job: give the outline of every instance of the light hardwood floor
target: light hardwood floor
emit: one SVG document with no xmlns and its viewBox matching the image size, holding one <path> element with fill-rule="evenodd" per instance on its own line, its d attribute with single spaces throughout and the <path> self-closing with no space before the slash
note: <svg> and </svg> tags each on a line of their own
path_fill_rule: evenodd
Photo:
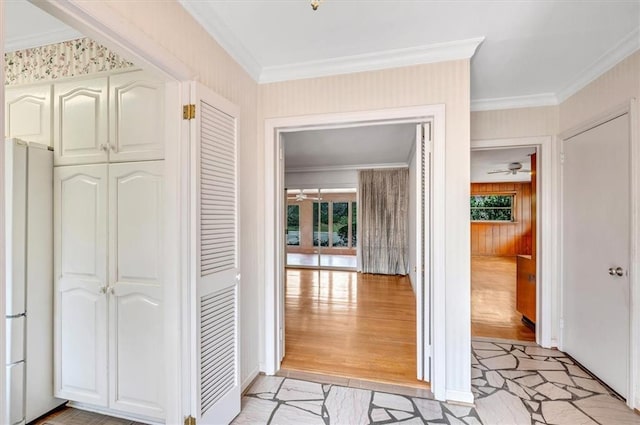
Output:
<svg viewBox="0 0 640 425">
<path fill-rule="evenodd" d="M 407 277 L 371 275 L 342 271 L 287 269 L 285 312 L 285 357 L 282 363 L 284 369 L 308 371 L 381 382 L 424 387 L 428 386 L 416 380 L 416 337 L 415 298 Z"/>
<path fill-rule="evenodd" d="M 516 311 L 516 257 L 472 256 L 471 267 L 471 321 L 472 336 L 477 336 L 527 341 L 535 341 L 535 333 L 521 322 L 522 315 Z"/>
</svg>

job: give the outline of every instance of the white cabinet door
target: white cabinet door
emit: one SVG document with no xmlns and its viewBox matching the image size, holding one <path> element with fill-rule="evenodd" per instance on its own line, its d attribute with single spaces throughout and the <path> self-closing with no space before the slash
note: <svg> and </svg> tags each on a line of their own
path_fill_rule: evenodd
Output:
<svg viewBox="0 0 640 425">
<path fill-rule="evenodd" d="M 52 146 L 52 142 L 51 123 L 52 119 L 51 108 L 51 98 L 52 86 L 48 84 L 49 85 L 25 87 L 7 87 L 5 91 L 5 100 L 6 104 L 5 115 L 5 136 L 8 138 L 18 138 L 27 141 L 40 143 L 48 146 Z"/>
<path fill-rule="evenodd" d="M 54 165 L 71 165 L 91 163 L 106 162 L 108 158 L 108 106 L 107 78 L 75 81 L 54 85 Z"/>
<path fill-rule="evenodd" d="M 144 71 L 137 71 L 112 76 L 109 81 L 110 111 L 110 161 L 114 162 L 163 159 L 164 131 L 164 83 L 154 78 Z"/>
<path fill-rule="evenodd" d="M 106 287 L 107 263 L 107 165 L 84 165 L 69 167 L 59 167 L 54 169 L 54 268 L 55 274 L 54 319 L 55 395 L 61 398 L 103 406 L 107 406 L 107 300 Z"/>
<path fill-rule="evenodd" d="M 109 168 L 109 259 L 109 334 L 110 408 L 159 419 L 163 419 L 164 390 L 162 274 L 163 266 L 163 161 L 111 164 Z"/>
</svg>

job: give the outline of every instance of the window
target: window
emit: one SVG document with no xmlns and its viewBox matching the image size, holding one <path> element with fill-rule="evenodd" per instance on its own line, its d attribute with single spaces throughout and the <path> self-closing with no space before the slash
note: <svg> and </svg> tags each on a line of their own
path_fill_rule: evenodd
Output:
<svg viewBox="0 0 640 425">
<path fill-rule="evenodd" d="M 349 239 L 349 202 L 332 202 L 333 216 L 332 247 L 348 247 Z"/>
<path fill-rule="evenodd" d="M 514 221 L 514 216 L 513 211 L 515 200 L 515 194 L 488 194 L 484 195 L 472 195 L 470 199 L 471 217 L 471 221 L 487 221 L 510 222 Z"/>
<path fill-rule="evenodd" d="M 357 202 L 344 201 L 335 201 L 313 202 L 313 246 L 341 248 L 355 248 L 357 240 Z"/>
<path fill-rule="evenodd" d="M 327 247 L 329 246 L 329 202 L 314 202 L 313 207 L 313 245 Z"/>
<path fill-rule="evenodd" d="M 352 226 L 352 232 L 351 236 L 352 240 L 351 245 L 353 248 L 357 247 L 357 202 L 352 202 L 352 210 L 351 214 Z"/>
<path fill-rule="evenodd" d="M 300 246 L 300 234 L 299 230 L 300 226 L 299 207 L 298 205 L 287 205 L 287 245 L 296 246 Z"/>
</svg>

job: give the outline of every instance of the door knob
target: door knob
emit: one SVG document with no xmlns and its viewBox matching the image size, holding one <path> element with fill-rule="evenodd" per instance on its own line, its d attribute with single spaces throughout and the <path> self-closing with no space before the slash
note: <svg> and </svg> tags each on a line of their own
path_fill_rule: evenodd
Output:
<svg viewBox="0 0 640 425">
<path fill-rule="evenodd" d="M 624 270 L 622 267 L 618 267 L 614 268 L 615 267 L 610 267 L 608 270 L 609 275 L 614 276 L 620 276 L 620 277 L 624 275 Z"/>
<path fill-rule="evenodd" d="M 107 288 L 106 286 L 103 286 L 99 287 L 99 292 L 102 294 L 106 294 L 107 292 Z"/>
</svg>

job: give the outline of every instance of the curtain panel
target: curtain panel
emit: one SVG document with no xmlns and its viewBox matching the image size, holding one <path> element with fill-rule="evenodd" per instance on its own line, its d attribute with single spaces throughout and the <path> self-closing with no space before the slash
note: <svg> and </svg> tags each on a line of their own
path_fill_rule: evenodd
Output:
<svg viewBox="0 0 640 425">
<path fill-rule="evenodd" d="M 408 207 L 409 185 L 409 171 L 406 167 L 401 169 L 387 169 L 359 170 L 359 212 L 358 225 L 360 234 L 358 242 L 360 261 L 360 271 L 367 273 L 391 275 L 405 275 L 408 271 Z"/>
</svg>

